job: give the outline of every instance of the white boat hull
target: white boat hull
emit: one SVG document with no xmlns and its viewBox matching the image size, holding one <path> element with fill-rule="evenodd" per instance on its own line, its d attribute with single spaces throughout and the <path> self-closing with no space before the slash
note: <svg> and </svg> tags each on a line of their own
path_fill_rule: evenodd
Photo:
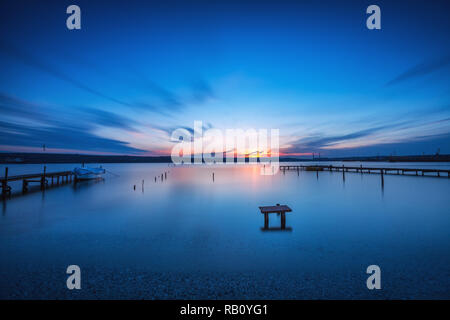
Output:
<svg viewBox="0 0 450 320">
<path fill-rule="evenodd" d="M 76 179 L 79 180 L 89 180 L 102 178 L 102 176 L 97 174 L 86 174 L 82 175 L 75 175 Z"/>
<path fill-rule="evenodd" d="M 76 168 L 73 170 L 75 177 L 76 180 L 89 180 L 98 179 L 102 178 L 102 175 L 106 172 L 105 169 L 101 168 Z"/>
</svg>

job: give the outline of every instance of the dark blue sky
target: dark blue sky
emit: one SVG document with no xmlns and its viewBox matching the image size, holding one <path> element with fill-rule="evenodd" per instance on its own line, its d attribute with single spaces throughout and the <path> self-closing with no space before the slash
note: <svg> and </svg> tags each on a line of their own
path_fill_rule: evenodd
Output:
<svg viewBox="0 0 450 320">
<path fill-rule="evenodd" d="M 435 153 L 439 147 L 442 153 L 450 153 L 450 26 L 448 1 L 130 1 L 4 1 L 0 5 L 0 151 L 40 151 L 43 143 L 50 151 L 134 154 L 169 154 L 171 146 L 170 132 L 177 127 L 192 127 L 194 120 L 202 120 L 206 126 L 220 129 L 235 128 L 280 128 L 282 153 L 295 155 L 316 152 L 330 156 Z M 82 29 L 70 31 L 66 27 L 66 7 L 73 3 L 81 7 Z M 381 9 L 381 30 L 367 30 L 365 8 L 376 3 Z"/>
</svg>

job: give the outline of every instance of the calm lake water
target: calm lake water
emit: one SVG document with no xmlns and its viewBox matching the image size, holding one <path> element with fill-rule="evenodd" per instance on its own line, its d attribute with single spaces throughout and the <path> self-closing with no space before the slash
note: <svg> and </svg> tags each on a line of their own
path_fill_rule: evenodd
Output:
<svg viewBox="0 0 450 320">
<path fill-rule="evenodd" d="M 11 198 L 1 203 L 0 228 L 0 298 L 135 298 L 156 299 L 179 298 L 246 299 L 371 298 L 450 298 L 450 179 L 443 178 L 385 175 L 383 189 L 379 174 L 346 173 L 344 182 L 342 173 L 290 171 L 272 176 L 261 176 L 259 166 L 187 167 L 170 167 L 166 164 L 103 164 L 108 171 L 105 180 L 66 185 Z M 291 231 L 262 231 L 264 220 L 257 207 L 277 203 L 289 205 L 294 211 L 287 214 L 287 226 Z M 73 264 L 81 266 L 82 290 L 66 289 L 66 267 Z M 366 267 L 374 264 L 381 267 L 381 290 L 368 290 L 366 286 Z M 42 171 L 43 165 L 9 165 L 9 175 Z M 450 164 L 399 164 L 370 163 L 370 166 L 428 167 L 450 168 Z M 75 164 L 47 165 L 47 172 L 74 169 Z M 280 226 L 280 217 L 273 213 L 270 218 L 270 227 Z M 163 172 L 167 172 L 167 179 L 160 180 Z M 360 162 L 344 164 L 359 166 Z M 20 191 L 20 184 L 13 186 Z"/>
</svg>

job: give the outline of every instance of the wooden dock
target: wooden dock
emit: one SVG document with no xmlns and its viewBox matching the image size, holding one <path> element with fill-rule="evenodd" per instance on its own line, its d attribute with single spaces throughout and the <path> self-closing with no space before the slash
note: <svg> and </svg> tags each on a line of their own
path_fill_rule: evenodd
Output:
<svg viewBox="0 0 450 320">
<path fill-rule="evenodd" d="M 435 169 L 413 168 L 380 167 L 374 167 L 352 166 L 314 165 L 281 165 L 280 170 L 284 172 L 287 170 L 291 170 L 297 171 L 301 170 L 312 171 L 330 171 L 345 172 L 368 173 L 368 174 L 375 173 L 383 175 L 385 174 L 404 175 L 415 176 L 438 177 L 445 177 L 450 178 L 450 170 L 446 169 Z"/>
<path fill-rule="evenodd" d="M 2 197 L 7 197 L 5 196 L 11 195 L 11 186 L 8 185 L 8 182 L 17 181 L 22 181 L 22 193 L 27 193 L 30 183 L 39 183 L 42 191 L 49 186 L 49 180 L 51 185 L 70 182 L 74 179 L 74 175 L 72 171 L 46 172 L 46 168 L 44 165 L 44 169 L 42 173 L 30 174 L 17 175 L 11 176 L 8 175 L 8 167 L 5 168 L 5 172 L 4 176 L 0 178 L 1 185 L 2 191 Z"/>
</svg>

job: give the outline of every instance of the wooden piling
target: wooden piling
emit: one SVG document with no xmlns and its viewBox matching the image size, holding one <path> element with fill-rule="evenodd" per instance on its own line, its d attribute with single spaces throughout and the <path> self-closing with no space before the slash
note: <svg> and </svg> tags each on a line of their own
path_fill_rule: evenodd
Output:
<svg viewBox="0 0 450 320">
<path fill-rule="evenodd" d="M 22 185 L 22 193 L 26 193 L 28 190 L 28 181 L 25 179 L 24 178 Z"/>
<path fill-rule="evenodd" d="M 4 197 L 8 194 L 10 189 L 8 185 L 7 186 L 8 176 L 8 167 L 5 167 L 5 171 L 4 180 L 2 180 L 2 196 Z"/>
<path fill-rule="evenodd" d="M 285 229 L 286 225 L 286 219 L 285 212 L 281 212 L 281 229 Z"/>
<path fill-rule="evenodd" d="M 46 170 L 46 166 L 44 166 L 43 174 L 41 178 L 41 184 L 40 186 L 42 190 L 45 189 Z"/>
</svg>

